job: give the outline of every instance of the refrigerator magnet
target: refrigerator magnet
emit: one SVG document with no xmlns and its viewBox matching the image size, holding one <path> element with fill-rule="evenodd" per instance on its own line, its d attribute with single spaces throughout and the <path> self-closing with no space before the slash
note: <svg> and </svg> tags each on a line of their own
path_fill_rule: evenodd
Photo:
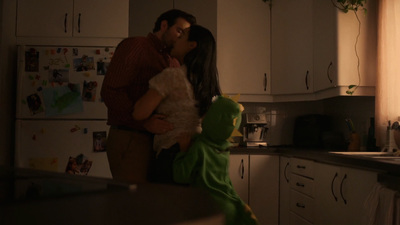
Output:
<svg viewBox="0 0 400 225">
<path fill-rule="evenodd" d="M 39 52 L 37 51 L 33 48 L 29 49 L 31 50 L 25 52 L 25 72 L 39 72 Z"/>
<path fill-rule="evenodd" d="M 102 131 L 100 132 L 93 132 L 93 146 L 94 152 L 102 152 L 106 151 L 106 131 Z"/>
<path fill-rule="evenodd" d="M 28 96 L 27 96 L 26 100 L 28 104 L 28 105 L 31 115 L 35 115 L 39 113 L 44 112 L 44 107 L 42 103 L 44 103 L 39 95 L 40 94 L 35 93 Z"/>
</svg>

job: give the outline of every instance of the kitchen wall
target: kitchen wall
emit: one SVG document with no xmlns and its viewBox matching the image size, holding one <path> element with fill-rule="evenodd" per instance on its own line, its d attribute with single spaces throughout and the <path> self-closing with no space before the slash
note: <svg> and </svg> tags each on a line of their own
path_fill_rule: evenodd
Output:
<svg viewBox="0 0 400 225">
<path fill-rule="evenodd" d="M 374 117 L 374 104 L 375 97 L 343 96 L 318 101 L 298 102 L 268 103 L 243 103 L 245 109 L 244 113 L 267 113 L 270 122 L 268 126 L 267 141 L 269 145 L 290 145 L 292 144 L 294 124 L 295 120 L 298 116 L 309 114 L 324 114 L 332 117 L 332 130 L 336 132 L 342 132 L 345 138 L 349 137 L 350 132 L 345 122 L 345 118 L 350 118 L 353 120 L 355 128 L 361 139 L 361 147 L 365 147 L 366 139 L 367 134 L 371 117 Z"/>
</svg>

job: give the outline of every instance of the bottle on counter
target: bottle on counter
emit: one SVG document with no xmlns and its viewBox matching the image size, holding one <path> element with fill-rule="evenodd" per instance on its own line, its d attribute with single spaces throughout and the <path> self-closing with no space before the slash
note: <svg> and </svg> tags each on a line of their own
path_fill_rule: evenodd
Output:
<svg viewBox="0 0 400 225">
<path fill-rule="evenodd" d="M 370 126 L 369 126 L 367 139 L 366 148 L 367 151 L 378 151 L 378 149 L 376 145 L 375 130 L 375 121 L 374 117 L 371 117 L 370 120 Z"/>
</svg>

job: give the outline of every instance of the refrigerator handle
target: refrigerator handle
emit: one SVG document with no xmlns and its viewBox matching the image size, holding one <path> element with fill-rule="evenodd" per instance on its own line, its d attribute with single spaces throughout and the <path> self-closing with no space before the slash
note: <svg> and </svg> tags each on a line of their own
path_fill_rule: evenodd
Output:
<svg viewBox="0 0 400 225">
<path fill-rule="evenodd" d="M 79 13 L 78 22 L 78 33 L 80 33 L 80 30 L 81 26 L 80 28 L 81 20 L 81 13 Z"/>
<path fill-rule="evenodd" d="M 67 33 L 67 21 L 68 13 L 65 13 L 64 24 L 64 32 Z"/>
</svg>

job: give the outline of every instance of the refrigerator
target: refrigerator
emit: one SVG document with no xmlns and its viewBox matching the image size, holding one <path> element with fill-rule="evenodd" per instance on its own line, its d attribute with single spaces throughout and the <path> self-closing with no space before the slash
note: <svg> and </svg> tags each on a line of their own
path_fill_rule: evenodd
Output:
<svg viewBox="0 0 400 225">
<path fill-rule="evenodd" d="M 103 79 L 115 50 L 115 46 L 84 47 L 80 46 L 36 46 L 20 45 L 18 49 L 17 92 L 15 134 L 15 168 L 26 168 L 87 176 L 111 178 L 111 174 L 106 154 L 107 148 L 107 134 L 109 128 L 107 124 L 107 109 L 101 98 L 100 93 Z"/>
</svg>

